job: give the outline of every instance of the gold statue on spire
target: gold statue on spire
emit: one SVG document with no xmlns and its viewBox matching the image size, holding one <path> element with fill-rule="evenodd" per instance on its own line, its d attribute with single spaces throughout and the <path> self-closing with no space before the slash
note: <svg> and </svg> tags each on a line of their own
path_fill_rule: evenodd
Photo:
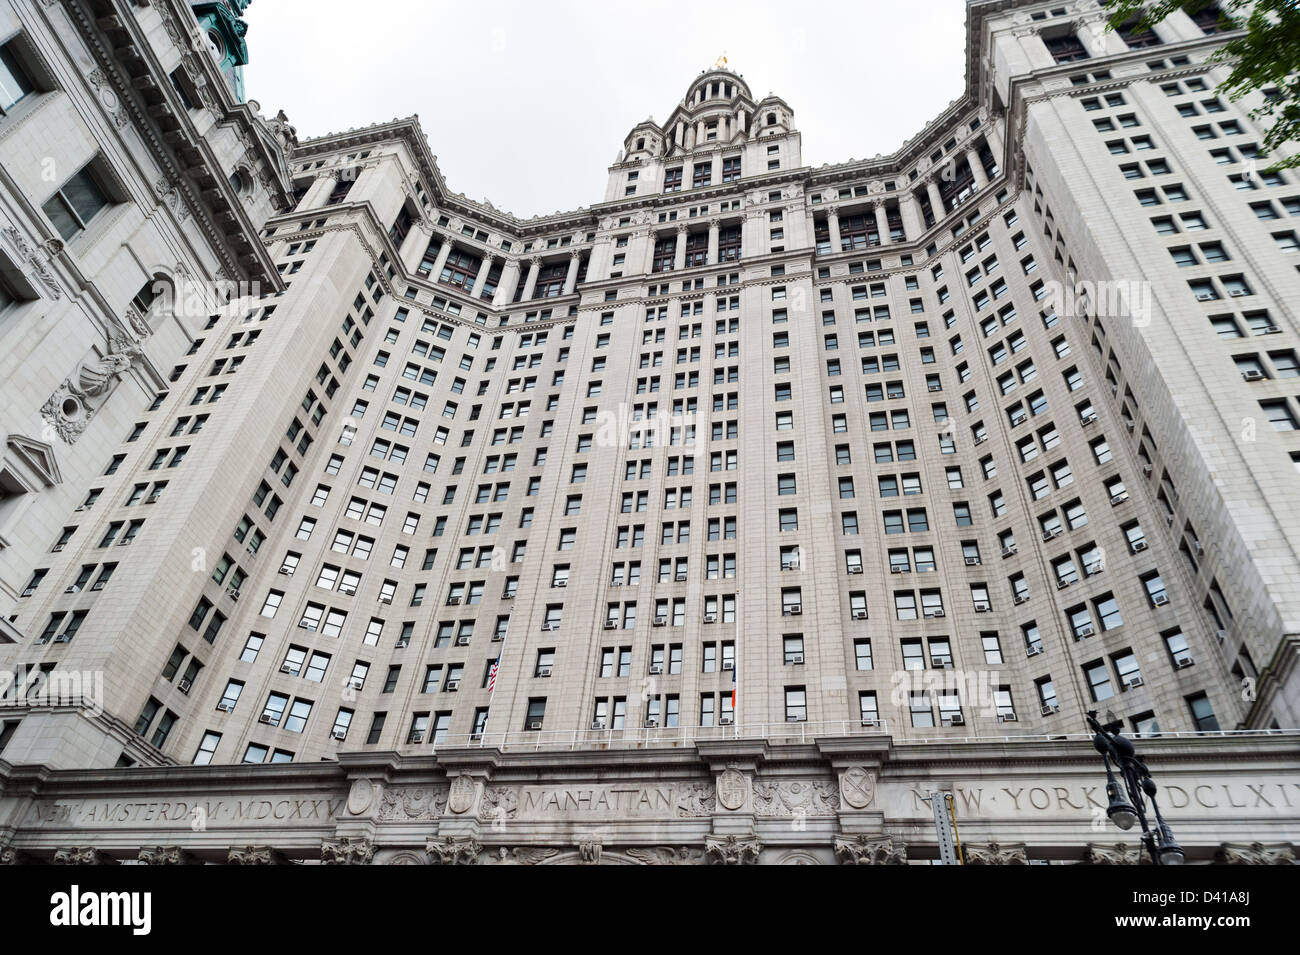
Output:
<svg viewBox="0 0 1300 955">
<path fill-rule="evenodd" d="M 719 56 L 713 65 L 715 69 L 724 68 L 727 66 L 727 59 L 725 52 Z"/>
</svg>

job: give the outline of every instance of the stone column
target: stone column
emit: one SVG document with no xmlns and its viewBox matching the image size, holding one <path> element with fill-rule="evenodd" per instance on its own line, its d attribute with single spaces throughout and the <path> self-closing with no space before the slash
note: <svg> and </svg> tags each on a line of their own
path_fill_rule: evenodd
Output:
<svg viewBox="0 0 1300 955">
<path fill-rule="evenodd" d="M 518 260 L 511 259 L 504 265 L 502 275 L 492 301 L 493 306 L 499 308 L 509 304 L 512 300 L 514 291 L 517 286 L 520 272 L 520 266 Z"/>
<path fill-rule="evenodd" d="M 720 222 L 717 218 L 709 220 L 709 231 L 707 260 L 709 265 L 714 265 L 718 264 L 719 246 Z"/>
<path fill-rule="evenodd" d="M 484 254 L 479 272 L 474 283 L 471 294 L 476 298 L 480 297 L 496 257 L 490 254 Z"/>
<path fill-rule="evenodd" d="M 899 204 L 900 215 L 902 219 L 905 235 L 908 240 L 913 240 L 919 237 L 924 231 L 924 225 L 915 194 L 909 189 L 900 193 Z"/>
<path fill-rule="evenodd" d="M 974 183 L 977 191 L 982 190 L 988 185 L 988 179 L 978 155 L 977 149 L 973 146 L 966 150 L 965 156 L 974 177 Z"/>
<path fill-rule="evenodd" d="M 438 282 L 441 272 L 446 264 L 452 250 L 454 244 L 450 238 L 444 236 L 434 267 L 430 274 L 430 280 L 434 282 Z"/>
<path fill-rule="evenodd" d="M 680 224 L 677 229 L 674 262 L 674 270 L 679 271 L 685 269 L 686 259 L 686 247 L 688 228 L 686 224 Z"/>
<path fill-rule="evenodd" d="M 574 249 L 570 254 L 570 259 L 563 289 L 563 294 L 567 295 L 572 294 L 575 290 L 580 257 L 580 252 Z"/>
<path fill-rule="evenodd" d="M 886 204 L 882 201 L 875 204 L 873 208 L 879 239 L 881 245 L 887 245 L 890 241 L 889 228 L 885 205 Z"/>
<path fill-rule="evenodd" d="M 936 223 L 944 217 L 946 211 L 939 188 L 936 182 L 932 178 L 926 180 L 925 185 L 933 213 L 935 217 Z"/>
<path fill-rule="evenodd" d="M 534 294 L 536 284 L 540 269 L 541 259 L 539 256 L 533 256 L 528 259 L 529 265 L 529 269 L 525 283 L 522 300 L 527 301 L 531 300 Z"/>
<path fill-rule="evenodd" d="M 827 219 L 830 242 L 830 254 L 835 254 L 841 252 L 841 241 L 838 212 L 837 208 L 829 208 L 827 211 Z"/>
</svg>

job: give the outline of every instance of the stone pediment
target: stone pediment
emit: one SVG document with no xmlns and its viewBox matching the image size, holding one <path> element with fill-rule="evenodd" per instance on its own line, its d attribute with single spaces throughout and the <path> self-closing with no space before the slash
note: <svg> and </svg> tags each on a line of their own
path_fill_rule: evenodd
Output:
<svg viewBox="0 0 1300 955">
<path fill-rule="evenodd" d="M 50 444 L 36 440 L 20 434 L 8 434 L 6 442 L 6 464 L 11 462 L 22 468 L 24 479 L 29 477 L 40 483 L 32 485 L 31 490 L 36 490 L 43 486 L 52 486 L 62 483 L 62 477 L 53 448 Z"/>
</svg>

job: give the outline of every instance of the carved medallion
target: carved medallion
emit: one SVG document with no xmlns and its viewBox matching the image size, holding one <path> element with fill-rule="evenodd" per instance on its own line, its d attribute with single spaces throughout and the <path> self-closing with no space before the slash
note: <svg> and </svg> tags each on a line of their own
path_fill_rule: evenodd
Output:
<svg viewBox="0 0 1300 955">
<path fill-rule="evenodd" d="M 875 776 L 860 766 L 849 767 L 841 776 L 840 785 L 842 800 L 849 806 L 855 809 L 864 809 L 873 802 L 875 794 Z"/>
<path fill-rule="evenodd" d="M 375 786 L 368 778 L 360 778 L 355 780 L 348 795 L 347 804 L 348 812 L 353 815 L 363 815 L 371 809 L 375 802 Z"/>
<path fill-rule="evenodd" d="M 723 808 L 733 811 L 741 809 L 745 803 L 748 792 L 748 783 L 744 775 L 735 769 L 728 769 L 718 777 L 717 786 L 717 801 Z"/>
<path fill-rule="evenodd" d="M 472 777 L 463 774 L 456 777 L 450 784 L 448 807 L 453 813 L 461 814 L 469 810 L 473 805 L 476 793 L 476 786 Z"/>
</svg>

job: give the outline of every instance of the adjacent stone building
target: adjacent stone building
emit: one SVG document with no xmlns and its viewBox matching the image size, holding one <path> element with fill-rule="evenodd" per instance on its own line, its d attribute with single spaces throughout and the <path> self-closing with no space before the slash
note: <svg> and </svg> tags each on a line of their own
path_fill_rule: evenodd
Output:
<svg viewBox="0 0 1300 955">
<path fill-rule="evenodd" d="M 0 756 L 0 841 L 13 861 L 400 862 L 926 862 L 938 856 L 931 801 L 949 792 L 968 862 L 1136 862 L 1136 846 L 1104 825 L 1104 775 L 1083 721 L 1095 709 L 1139 736 L 1189 861 L 1291 861 L 1300 823 L 1297 549 L 1297 324 L 1300 179 L 1259 159 L 1255 102 L 1222 98 L 1217 13 L 1108 34 L 1096 3 L 971 2 L 964 95 L 891 156 L 806 167 L 792 107 L 727 69 L 703 70 L 665 120 L 632 127 L 597 205 L 525 220 L 450 190 L 415 117 L 298 142 L 291 127 L 242 103 L 240 4 L 119 3 L 13 4 L 15 51 L 77 41 L 96 56 L 111 99 L 84 96 L 97 119 L 85 142 L 142 149 L 102 161 L 101 184 L 122 165 L 153 191 L 95 214 L 55 251 L 47 234 L 13 274 L 54 280 L 0 313 L 15 372 L 5 384 L 14 459 L 3 500 L 10 593 Z M 77 103 L 67 65 L 0 117 L 0 143 L 58 155 L 57 125 L 23 126 L 22 111 Z M 28 233 L 60 226 L 35 173 L 4 184 L 3 207 L 28 208 Z M 199 300 L 130 298 L 160 277 L 202 287 Z M 157 190 L 142 157 L 175 166 L 174 195 Z M 55 267 L 86 275 L 76 310 Z M 113 218 L 142 224 L 98 250 Z"/>
</svg>

